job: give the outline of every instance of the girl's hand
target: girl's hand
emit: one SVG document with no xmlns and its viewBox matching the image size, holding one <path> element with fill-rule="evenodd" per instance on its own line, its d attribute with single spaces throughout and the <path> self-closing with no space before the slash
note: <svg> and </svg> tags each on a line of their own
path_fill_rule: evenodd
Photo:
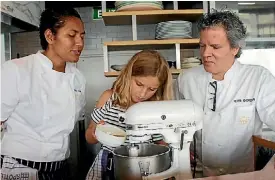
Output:
<svg viewBox="0 0 275 180">
<path fill-rule="evenodd" d="M 95 129 L 94 127 L 92 135 L 94 139 L 98 141 L 96 135 L 95 134 L 96 126 L 100 124 L 103 125 L 105 124 L 105 121 L 104 120 L 100 120 L 98 123 L 97 125 L 96 123 Z"/>
<path fill-rule="evenodd" d="M 97 136 L 96 138 L 95 131 L 98 124 L 103 124 L 101 125 L 105 124 L 105 121 L 103 120 L 101 120 L 96 124 L 92 119 L 91 122 L 89 126 L 86 131 L 85 135 L 86 139 L 87 142 L 91 144 L 95 144 L 98 143 Z"/>
<path fill-rule="evenodd" d="M 100 124 L 104 125 L 105 123 L 105 121 L 103 120 L 101 120 L 97 123 Z"/>
</svg>

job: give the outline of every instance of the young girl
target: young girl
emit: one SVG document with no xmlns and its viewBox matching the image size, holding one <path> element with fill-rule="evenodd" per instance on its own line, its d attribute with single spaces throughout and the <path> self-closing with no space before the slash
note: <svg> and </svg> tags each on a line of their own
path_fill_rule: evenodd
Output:
<svg viewBox="0 0 275 180">
<path fill-rule="evenodd" d="M 92 120 L 86 132 L 86 139 L 88 143 L 94 144 L 99 143 L 95 135 L 95 130 L 98 123 L 107 123 L 125 129 L 125 124 L 118 121 L 118 112 L 124 112 L 132 105 L 139 102 L 146 101 L 169 100 L 173 99 L 172 80 L 172 76 L 169 71 L 168 62 L 156 51 L 148 50 L 144 50 L 134 55 L 122 71 L 113 85 L 112 89 L 107 90 L 101 95 L 95 108 L 91 115 L 92 116 Z M 107 161 L 108 155 L 114 148 L 103 145 L 88 173 L 86 179 L 89 180 L 96 180 L 103 179 L 106 174 Z M 163 143 L 161 135 L 155 134 L 149 142 L 153 141 L 155 143 Z M 126 139 L 125 146 L 128 142 L 128 139 Z"/>
</svg>

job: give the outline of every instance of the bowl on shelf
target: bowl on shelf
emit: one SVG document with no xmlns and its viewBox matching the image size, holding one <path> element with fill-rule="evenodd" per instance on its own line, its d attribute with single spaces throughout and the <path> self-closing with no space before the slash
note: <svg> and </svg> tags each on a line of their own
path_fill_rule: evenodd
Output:
<svg viewBox="0 0 275 180">
<path fill-rule="evenodd" d="M 182 58 L 181 61 L 181 67 L 182 69 L 186 69 L 198 66 L 202 64 L 201 59 L 197 57 L 191 57 L 187 58 Z"/>
<path fill-rule="evenodd" d="M 118 127 L 113 125 L 107 124 L 101 125 L 103 124 L 98 124 L 95 131 L 95 134 L 97 138 L 100 143 L 111 147 L 116 147 L 120 146 L 125 142 L 126 138 L 126 132 L 122 129 Z"/>
<path fill-rule="evenodd" d="M 121 65 L 111 65 L 111 68 L 116 71 L 121 71 L 125 66 L 125 64 Z"/>
<path fill-rule="evenodd" d="M 198 57 L 190 57 L 186 58 L 183 58 L 181 59 L 182 63 L 197 63 L 201 64 L 201 59 Z"/>
</svg>

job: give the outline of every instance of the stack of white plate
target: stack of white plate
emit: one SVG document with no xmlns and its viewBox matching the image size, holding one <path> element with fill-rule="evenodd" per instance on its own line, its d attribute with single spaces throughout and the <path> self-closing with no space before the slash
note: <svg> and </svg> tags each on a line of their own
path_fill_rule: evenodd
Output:
<svg viewBox="0 0 275 180">
<path fill-rule="evenodd" d="M 115 3 L 115 7 L 116 11 L 134 11 L 151 10 L 162 10 L 163 8 L 163 6 L 162 1 L 116 1 Z"/>
<path fill-rule="evenodd" d="M 183 38 L 192 38 L 192 22 L 186 21 L 168 21 L 166 22 L 161 22 L 156 25 L 156 31 L 155 38 L 158 39 L 164 39 Z"/>
<path fill-rule="evenodd" d="M 181 59 L 181 68 L 184 69 L 195 67 L 199 65 L 201 65 L 201 60 L 197 57 L 188 57 L 190 58 L 185 58 Z"/>
</svg>

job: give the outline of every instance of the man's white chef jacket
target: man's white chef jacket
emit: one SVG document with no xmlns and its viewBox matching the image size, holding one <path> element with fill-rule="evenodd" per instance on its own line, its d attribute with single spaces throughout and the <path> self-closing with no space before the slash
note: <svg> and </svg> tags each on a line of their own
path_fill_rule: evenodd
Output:
<svg viewBox="0 0 275 180">
<path fill-rule="evenodd" d="M 252 135 L 261 135 L 263 123 L 267 125 L 275 132 L 275 77 L 267 70 L 260 66 L 248 65 L 244 65 L 235 60 L 235 62 L 225 75 L 223 81 L 217 81 L 217 94 L 216 111 L 212 112 L 211 99 L 214 96 L 209 93 L 213 92 L 210 88 L 209 83 L 215 81 L 210 73 L 206 72 L 202 65 L 188 70 L 179 76 L 178 80 L 180 95 L 187 99 L 191 99 L 204 109 L 204 113 L 202 136 L 202 157 L 200 157 L 204 166 L 204 174 L 213 175 L 253 171 L 253 152 Z"/>
</svg>

